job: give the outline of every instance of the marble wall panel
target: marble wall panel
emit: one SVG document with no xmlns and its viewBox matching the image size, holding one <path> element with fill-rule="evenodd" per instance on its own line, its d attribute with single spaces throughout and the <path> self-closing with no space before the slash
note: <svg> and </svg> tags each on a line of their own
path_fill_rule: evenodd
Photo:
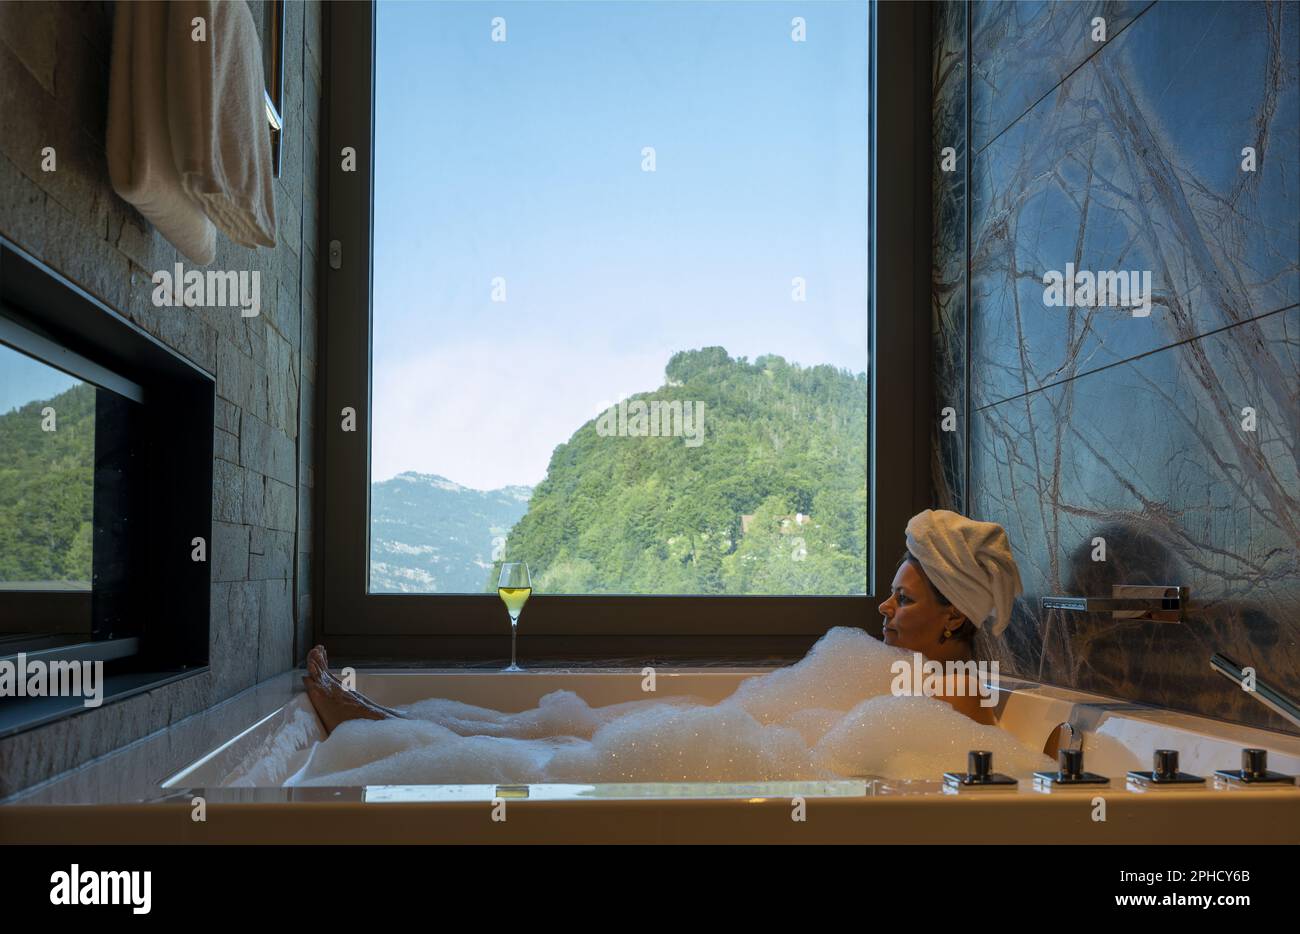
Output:
<svg viewBox="0 0 1300 934">
<path fill-rule="evenodd" d="M 953 394 L 969 370 L 972 416 L 968 437 L 934 437 L 936 503 L 950 506 L 963 478 L 948 466 L 969 459 L 970 515 L 1006 525 L 1027 587 L 1011 627 L 988 648 L 1015 675 L 1291 732 L 1300 731 L 1210 670 L 1210 655 L 1225 653 L 1292 696 L 1300 697 L 1300 265 L 1300 19 L 1295 4 L 1161 2 L 1108 5 L 1108 42 L 1098 49 L 1079 44 L 1097 4 L 946 4 L 936 13 L 934 131 L 949 137 L 955 103 L 938 78 L 952 61 L 970 62 L 970 178 L 936 181 L 934 281 L 936 391 Z M 1048 594 L 1108 596 L 1112 585 L 1145 583 L 1190 586 L 1195 607 L 1185 624 L 1117 622 L 1109 618 L 1040 612 L 1038 600 Z M 1153 302 L 1150 316 L 1134 316 L 1130 309 L 1045 306 L 1043 275 L 1067 265 L 1090 271 L 1150 271 Z M 970 242 L 941 226 L 970 209 Z M 950 27 L 969 11 L 970 30 L 964 57 Z M 953 299 L 962 277 L 969 276 L 969 308 Z M 1105 561 L 1092 560 L 1098 538 L 1108 545 Z M 1246 147 L 1255 151 L 1253 172 L 1242 166 Z"/>
<path fill-rule="evenodd" d="M 1209 669 L 1210 655 L 1222 652 L 1295 698 L 1300 695 L 1300 441 L 1296 421 L 1300 389 L 1300 309 L 1293 308 L 1205 337 L 979 411 L 972 429 L 973 514 L 1005 525 L 1026 585 L 1014 624 L 1002 637 L 1003 661 L 1019 674 L 1091 691 L 1300 733 Z M 1040 611 L 1038 601 L 1044 595 L 1111 596 L 1113 584 L 1188 585 L 1195 607 L 1185 623 L 1115 621 L 1100 615 Z"/>
<path fill-rule="evenodd" d="M 971 264 L 974 344 L 972 391 L 976 406 L 985 405 L 1300 302 L 1300 229 L 1300 18 L 1294 5 L 1241 3 L 1201 4 L 1157 3 L 976 157 L 973 164 Z M 1117 307 L 1051 307 L 1045 304 L 1044 281 L 1049 272 L 1068 273 L 1067 263 L 1077 270 L 1149 275 L 1153 306 L 1148 317 Z M 1245 147 L 1256 148 L 1256 171 L 1241 170 Z"/>
<path fill-rule="evenodd" d="M 979 151 L 1099 49 L 1119 35 L 1149 4 L 1150 0 L 1074 0 L 1070 2 L 978 2 L 970 4 L 972 81 L 971 92 L 971 133 L 974 150 Z M 1099 17 L 1106 21 L 1102 30 L 1093 23 Z M 965 4 L 944 4 L 960 8 Z"/>
</svg>

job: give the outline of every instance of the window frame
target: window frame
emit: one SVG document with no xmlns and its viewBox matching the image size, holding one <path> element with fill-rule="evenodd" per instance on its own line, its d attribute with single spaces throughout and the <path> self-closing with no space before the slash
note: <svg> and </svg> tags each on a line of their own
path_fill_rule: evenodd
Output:
<svg viewBox="0 0 1300 934">
<path fill-rule="evenodd" d="M 147 509 L 137 499 L 129 516 L 140 530 L 132 540 L 126 571 L 114 585 L 126 588 L 106 595 L 97 592 L 0 590 L 0 614 L 66 620 L 71 605 L 90 606 L 90 636 L 66 641 L 56 631 L 37 632 L 31 649 L 0 648 L 0 658 L 22 652 L 34 660 L 104 662 L 103 706 L 209 670 L 210 563 L 191 561 L 191 539 L 198 535 L 211 545 L 215 394 L 215 378 L 4 237 L 0 235 L 0 343 L 142 406 L 139 421 L 132 429 L 133 474 L 147 485 Z M 0 698 L 0 738 L 87 711 L 79 697 Z"/>
<path fill-rule="evenodd" d="M 56 640 L 91 634 L 93 589 L 82 590 L 52 586 L 35 589 L 19 589 L 0 584 L 0 621 L 9 617 L 30 620 L 33 632 Z M 39 363 L 101 389 L 106 389 L 137 403 L 143 402 L 142 390 L 138 385 L 19 325 L 14 319 L 15 312 L 0 299 L 0 346 L 17 352 Z M 7 654 L 5 647 L 0 644 L 0 654 Z M 7 634 L 0 626 L 0 637 Z"/>
<path fill-rule="evenodd" d="M 859 626 L 875 632 L 876 606 L 889 589 L 907 518 L 933 501 L 929 479 L 930 347 L 930 12 L 927 5 L 869 4 L 870 153 L 868 263 L 868 529 L 865 596 L 534 595 L 520 631 L 520 658 L 672 654 L 779 654 L 800 652 L 831 626 Z M 371 380 L 375 2 L 364 0 L 327 4 L 327 59 L 322 245 L 329 262 L 322 266 L 323 323 L 318 423 L 317 543 L 324 564 L 315 638 L 333 652 L 356 658 L 497 658 L 504 652 L 505 616 L 494 594 L 368 594 Z M 341 170 L 344 146 L 356 149 L 356 171 Z M 355 409 L 356 431 L 342 431 L 343 409 Z M 913 271 L 882 282 L 876 269 Z M 876 177 L 889 177 L 889 186 L 876 185 Z M 880 318 L 877 308 L 897 309 Z"/>
</svg>

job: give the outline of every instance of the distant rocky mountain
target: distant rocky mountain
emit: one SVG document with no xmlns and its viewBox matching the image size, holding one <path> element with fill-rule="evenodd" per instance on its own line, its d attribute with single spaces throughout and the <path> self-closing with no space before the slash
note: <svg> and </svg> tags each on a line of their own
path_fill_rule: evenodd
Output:
<svg viewBox="0 0 1300 934">
<path fill-rule="evenodd" d="M 386 481 L 372 484 L 371 507 L 371 593 L 481 593 L 489 588 L 494 547 L 500 557 L 507 534 L 527 509 L 533 488 L 525 486 L 510 486 L 488 492 L 472 489 L 436 475 L 406 472 Z"/>
</svg>

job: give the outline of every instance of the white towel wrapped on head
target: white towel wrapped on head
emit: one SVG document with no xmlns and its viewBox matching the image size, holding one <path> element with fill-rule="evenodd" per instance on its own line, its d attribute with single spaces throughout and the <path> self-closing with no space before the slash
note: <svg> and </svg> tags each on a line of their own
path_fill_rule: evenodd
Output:
<svg viewBox="0 0 1300 934">
<path fill-rule="evenodd" d="M 992 635 L 999 635 L 1009 625 L 1014 598 L 1023 590 L 1018 569 L 1004 529 L 996 523 L 975 521 L 950 511 L 928 509 L 910 519 L 905 531 L 908 550 L 917 560 L 936 589 L 976 626 L 981 626 L 993 614 Z"/>
</svg>

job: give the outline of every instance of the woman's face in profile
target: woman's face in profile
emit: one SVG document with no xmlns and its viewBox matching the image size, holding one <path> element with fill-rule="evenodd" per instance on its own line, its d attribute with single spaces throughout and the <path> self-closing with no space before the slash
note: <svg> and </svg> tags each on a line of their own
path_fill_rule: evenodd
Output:
<svg viewBox="0 0 1300 934">
<path fill-rule="evenodd" d="M 878 607 L 883 617 L 883 635 L 885 644 L 929 654 L 939 647 L 942 631 L 949 622 L 949 608 L 940 604 L 928 583 L 911 561 L 905 561 L 897 570 L 891 586 L 891 596 Z"/>
</svg>

